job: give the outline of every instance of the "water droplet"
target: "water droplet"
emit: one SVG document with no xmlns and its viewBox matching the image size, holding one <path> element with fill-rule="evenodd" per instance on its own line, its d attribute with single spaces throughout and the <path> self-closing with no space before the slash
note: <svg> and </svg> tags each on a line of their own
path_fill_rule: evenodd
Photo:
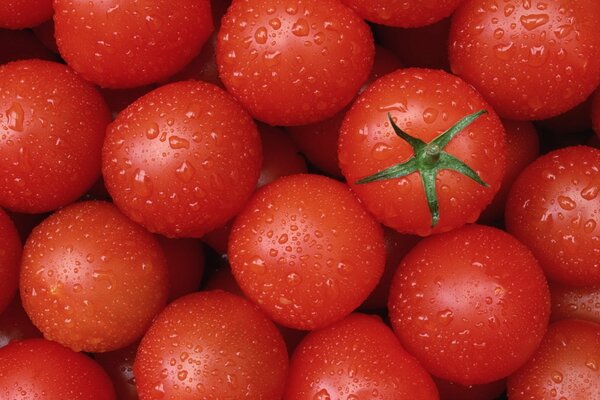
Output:
<svg viewBox="0 0 600 400">
<path fill-rule="evenodd" d="M 195 174 L 195 169 L 192 164 L 187 161 L 184 161 L 176 170 L 176 175 L 180 180 L 184 182 L 188 182 L 192 179 Z"/>
<path fill-rule="evenodd" d="M 264 260 L 260 257 L 259 256 L 255 256 L 250 259 L 249 264 L 248 262 L 251 271 L 255 273 L 261 274 L 265 273 L 266 269 L 266 264 Z"/>
<path fill-rule="evenodd" d="M 316 393 L 313 397 L 313 400 L 331 400 L 331 397 L 329 393 L 326 389 L 322 389 Z"/>
<path fill-rule="evenodd" d="M 371 153 L 374 159 L 379 160 L 385 160 L 389 158 L 392 154 L 392 147 L 385 143 L 378 143 L 373 146 L 372 151 Z"/>
<path fill-rule="evenodd" d="M 530 53 L 529 55 L 528 64 L 533 67 L 539 67 L 545 64 L 548 56 L 548 53 L 544 45 L 540 45 L 538 46 L 534 46 L 530 47 Z"/>
<path fill-rule="evenodd" d="M 558 199 L 558 203 L 562 209 L 570 211 L 571 210 L 575 209 L 577 205 L 575 201 L 573 201 L 570 197 L 564 196 L 558 196 L 557 201 Z"/>
<path fill-rule="evenodd" d="M 20 103 L 14 102 L 9 109 L 6 110 L 7 126 L 11 129 L 17 131 L 22 132 L 24 127 L 24 111 Z"/>
<path fill-rule="evenodd" d="M 453 313 L 450 309 L 446 309 L 437 313 L 438 320 L 442 325 L 446 326 L 450 324 L 453 320 Z"/>
<path fill-rule="evenodd" d="M 568 24 L 564 24 L 557 27 L 554 31 L 555 36 L 559 39 L 563 39 L 569 35 L 573 30 L 573 25 Z"/>
<path fill-rule="evenodd" d="M 284 233 L 279 237 L 278 242 L 279 244 L 283 244 L 287 243 L 289 239 L 287 234 Z"/>
<path fill-rule="evenodd" d="M 264 27 L 259 27 L 256 31 L 254 36 L 255 40 L 258 44 L 264 44 L 267 42 L 268 38 L 268 32 L 266 28 Z"/>
<path fill-rule="evenodd" d="M 495 39 L 499 40 L 503 37 L 505 32 L 504 31 L 502 28 L 497 28 L 494 32 L 493 36 L 494 36 Z"/>
<path fill-rule="evenodd" d="M 177 376 L 180 381 L 184 381 L 187 377 L 188 373 L 187 370 L 182 370 L 178 372 Z"/>
<path fill-rule="evenodd" d="M 600 192 L 600 186 L 592 183 L 584 188 L 581 192 L 581 197 L 585 199 L 586 200 L 593 200 L 597 197 L 599 192 Z"/>
<path fill-rule="evenodd" d="M 148 26 L 151 30 L 156 31 L 160 30 L 160 29 L 162 25 L 162 20 L 160 17 L 153 15 L 147 15 L 145 18 L 146 21 Z"/>
<path fill-rule="evenodd" d="M 430 124 L 435 122 L 438 116 L 439 112 L 438 110 L 430 107 L 424 110 L 422 116 L 423 114 L 423 118 L 424 122 Z"/>
<path fill-rule="evenodd" d="M 523 15 L 520 17 L 520 21 L 523 27 L 528 30 L 533 30 L 539 27 L 544 25 L 549 22 L 549 14 L 529 14 L 527 15 Z"/>
<path fill-rule="evenodd" d="M 303 18 L 299 18 L 293 25 L 292 28 L 292 32 L 295 36 L 302 37 L 307 36 L 310 32 L 310 28 L 309 24 L 307 20 Z"/>
<path fill-rule="evenodd" d="M 594 371 L 598 371 L 599 367 L 598 362 L 594 359 L 589 358 L 585 363 L 586 367 Z"/>
<path fill-rule="evenodd" d="M 595 229 L 597 225 L 596 221 L 592 219 L 589 219 L 583 226 L 583 230 L 587 233 L 592 233 Z"/>
<path fill-rule="evenodd" d="M 169 138 L 169 144 L 172 149 L 189 149 L 190 144 L 188 140 L 174 135 L 170 137 Z"/>
<path fill-rule="evenodd" d="M 562 373 L 558 372 L 559 371 L 554 371 L 551 376 L 552 380 L 556 383 L 561 383 L 563 379 L 563 377 Z"/>
<path fill-rule="evenodd" d="M 513 41 L 508 43 L 502 43 L 494 46 L 494 53 L 497 58 L 501 60 L 507 61 L 507 60 L 511 59 L 514 51 L 514 45 Z"/>
<path fill-rule="evenodd" d="M 279 51 L 268 51 L 263 54 L 263 61 L 265 65 L 265 66 L 272 67 L 277 65 L 280 64 L 281 60 L 281 52 Z"/>
<path fill-rule="evenodd" d="M 398 102 L 394 103 L 384 106 L 378 107 L 379 111 L 386 112 L 392 111 L 407 112 L 408 108 L 407 107 L 406 101 L 404 102 Z"/>
<path fill-rule="evenodd" d="M 140 196 L 147 197 L 152 193 L 152 184 L 149 177 L 147 176 L 145 171 L 141 169 L 136 169 L 133 181 L 133 191 Z"/>
<path fill-rule="evenodd" d="M 274 30 L 278 30 L 281 26 L 281 22 L 279 18 L 274 18 L 269 20 L 269 24 Z"/>
<path fill-rule="evenodd" d="M 297 286 L 300 284 L 302 280 L 299 274 L 293 272 L 287 275 L 287 280 L 289 284 L 293 286 Z"/>
<path fill-rule="evenodd" d="M 507 5 L 506 5 L 504 9 L 504 14 L 507 18 L 508 17 L 514 12 L 515 8 L 515 6 L 511 4 Z"/>
</svg>

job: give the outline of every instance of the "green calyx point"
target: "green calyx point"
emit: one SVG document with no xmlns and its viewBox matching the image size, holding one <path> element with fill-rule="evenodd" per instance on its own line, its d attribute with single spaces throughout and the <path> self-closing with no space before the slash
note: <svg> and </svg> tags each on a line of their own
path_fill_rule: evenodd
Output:
<svg viewBox="0 0 600 400">
<path fill-rule="evenodd" d="M 435 184 L 437 173 L 442 170 L 454 170 L 470 178 L 482 186 L 489 187 L 489 185 L 482 180 L 478 174 L 462 161 L 444 151 L 444 149 L 453 138 L 482 115 L 488 113 L 484 109 L 464 117 L 429 143 L 426 143 L 419 139 L 409 135 L 396 125 L 389 112 L 388 119 L 397 136 L 404 140 L 412 147 L 414 154 L 405 162 L 393 165 L 374 174 L 358 180 L 355 184 L 364 184 L 377 181 L 403 177 L 418 171 L 422 180 L 432 220 L 431 226 L 435 227 L 439 221 L 439 207 Z"/>
</svg>

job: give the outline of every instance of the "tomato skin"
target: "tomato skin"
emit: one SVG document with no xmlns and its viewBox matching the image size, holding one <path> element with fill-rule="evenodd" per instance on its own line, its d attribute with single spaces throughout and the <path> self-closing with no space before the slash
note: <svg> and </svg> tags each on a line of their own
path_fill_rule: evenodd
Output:
<svg viewBox="0 0 600 400">
<path fill-rule="evenodd" d="M 343 2 L 359 14 L 362 18 L 382 25 L 407 28 L 421 27 L 435 23 L 449 16 L 459 5 L 463 0 L 369 0 L 343 0 Z"/>
<path fill-rule="evenodd" d="M 598 195 L 600 188 L 600 150 L 585 146 L 573 146 L 554 151 L 539 158 L 527 167 L 519 176 L 512 187 L 506 204 L 505 219 L 507 230 L 530 248 L 538 260 L 549 280 L 567 285 L 576 286 L 600 285 L 600 203 Z"/>
<path fill-rule="evenodd" d="M 316 175 L 302 174 L 283 177 L 257 191 L 236 219 L 229 240 L 228 254 L 234 276 L 246 296 L 257 304 L 277 323 L 292 328 L 305 330 L 318 329 L 346 316 L 363 302 L 382 276 L 385 260 L 385 252 L 382 228 L 366 211 L 345 185 L 329 178 Z"/>
<path fill-rule="evenodd" d="M 552 303 L 551 322 L 566 319 L 581 319 L 595 322 L 600 324 L 600 286 L 581 287 L 577 288 L 569 287 L 555 283 L 550 285 Z"/>
<path fill-rule="evenodd" d="M 140 98 L 123 111 L 108 128 L 103 150 L 103 174 L 106 186 L 116 205 L 130 218 L 152 231 L 170 237 L 198 237 L 224 224 L 240 210 L 255 188 L 259 176 L 262 156 L 259 134 L 252 119 L 225 91 L 208 83 L 188 81 L 165 85 Z"/>
<path fill-rule="evenodd" d="M 105 129 L 110 120 L 110 114 L 102 98 L 96 90 L 67 67 L 57 63 L 38 60 L 23 60 L 0 66 L 0 111 L 0 129 L 3 133 L 0 143 L 0 205 L 12 211 L 35 213 L 50 211 L 69 204 L 85 193 L 100 175 L 100 152 Z"/>
<path fill-rule="evenodd" d="M 595 0 L 543 1 L 507 0 L 500 7 L 495 0 L 466 0 L 453 15 L 449 43 L 449 54 L 452 71 L 473 85 L 492 105 L 498 114 L 505 118 L 519 120 L 533 120 L 549 118 L 561 114 L 582 102 L 593 92 L 600 82 L 600 38 L 597 34 L 597 27 L 600 23 L 600 3 Z"/>
<path fill-rule="evenodd" d="M 208 39 L 213 29 L 210 0 L 146 0 L 142 2 L 130 2 L 54 0 L 55 37 L 61 55 L 71 67 L 87 79 L 103 87 L 126 88 L 140 86 L 165 79 L 182 68 L 198 54 L 202 46 Z"/>
<path fill-rule="evenodd" d="M 423 239 L 405 256 L 394 277 L 388 302 L 392 326 L 402 345 L 433 375 L 464 385 L 489 383 L 506 377 L 526 362 L 539 344 L 546 330 L 550 313 L 550 296 L 548 287 L 540 267 L 530 251 L 516 239 L 503 231 L 486 226 L 468 225 L 453 231 Z"/>
<path fill-rule="evenodd" d="M 338 153 L 341 169 L 349 185 L 370 212 L 382 223 L 400 232 L 425 236 L 435 233 L 444 232 L 475 221 L 497 191 L 504 173 L 505 157 L 505 135 L 501 122 L 491 108 L 474 89 L 458 78 L 442 71 L 411 68 L 390 73 L 376 81 L 360 96 L 347 113 L 340 132 Z M 479 110 L 488 110 L 488 114 L 482 116 L 453 138 L 445 150 L 471 167 L 490 187 L 486 188 L 467 177 L 454 171 L 442 170 L 437 175 L 437 188 L 440 218 L 439 222 L 432 230 L 431 225 L 432 218 L 428 207 L 420 174 L 414 173 L 402 178 L 385 180 L 366 184 L 355 184 L 359 180 L 400 162 L 406 161 L 414 154 L 409 144 L 397 136 L 388 122 L 388 112 L 398 125 L 409 134 L 428 143 L 463 117 Z"/>
<path fill-rule="evenodd" d="M 124 348 L 109 352 L 94 354 L 94 358 L 104 369 L 110 378 L 113 384 L 118 400 L 138 400 L 137 390 L 135 384 L 135 378 L 133 374 L 133 365 L 136 353 L 139 343 L 137 342 Z"/>
<path fill-rule="evenodd" d="M 89 400 L 116 400 L 111 381 L 99 365 L 87 356 L 68 349 L 57 343 L 43 339 L 28 339 L 13 342 L 0 350 L 0 396 L 4 399 L 66 399 Z"/>
<path fill-rule="evenodd" d="M 256 307 L 243 298 L 221 291 L 210 291 L 187 295 L 171 303 L 155 320 L 141 342 L 134 363 L 134 372 L 140 400 L 157 399 L 171 400 L 256 398 L 261 399 L 279 399 L 282 395 L 288 368 L 288 357 L 284 342 L 276 328 Z"/>
<path fill-rule="evenodd" d="M 227 88 L 255 118 L 274 126 L 285 126 L 309 124 L 331 117 L 349 103 L 366 80 L 373 64 L 374 45 L 372 35 L 368 25 L 347 7 L 337 0 L 236 0 L 223 18 L 217 44 L 217 62 L 221 79 Z"/>
<path fill-rule="evenodd" d="M 168 292 L 168 273 L 163 252 L 155 238 L 141 227 L 125 217 L 112 204 L 95 201 L 72 204 L 52 215 L 35 228 L 25 244 L 20 276 L 20 292 L 24 307 L 32 321 L 44 334 L 47 339 L 56 341 L 77 351 L 101 352 L 114 350 L 128 345 L 141 337 L 154 317 L 165 305 Z"/>
<path fill-rule="evenodd" d="M 512 400 L 550 400 L 555 398 L 578 399 L 596 399 L 600 390 L 600 376 L 598 362 L 600 358 L 600 324 L 587 321 L 573 319 L 560 321 L 550 325 L 547 333 L 533 357 L 518 371 L 508 379 L 508 397 Z"/>
<path fill-rule="evenodd" d="M 0 28 L 17 29 L 30 28 L 40 24 L 45 21 L 51 19 L 53 14 L 52 0 L 4 0 L 0 9 Z"/>
<path fill-rule="evenodd" d="M 22 252 L 22 246 L 18 231 L 11 219 L 1 208 L 0 211 L 0 314 L 4 311 L 11 302 L 17 291 L 21 256 Z"/>
<path fill-rule="evenodd" d="M 320 330 L 309 333 L 299 345 L 292 356 L 285 400 L 342 399 L 361 400 L 392 399 L 439 400 L 437 390 L 430 376 L 417 361 L 404 350 L 391 330 L 377 317 L 361 314 L 351 314 L 342 320 Z"/>
</svg>

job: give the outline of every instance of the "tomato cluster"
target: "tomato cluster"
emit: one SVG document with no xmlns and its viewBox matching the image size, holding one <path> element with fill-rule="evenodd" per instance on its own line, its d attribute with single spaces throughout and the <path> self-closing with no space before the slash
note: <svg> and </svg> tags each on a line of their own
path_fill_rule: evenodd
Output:
<svg viewBox="0 0 600 400">
<path fill-rule="evenodd" d="M 584 400 L 600 400 L 600 35 L 600 2 L 593 0 L 91 0 L 6 0 L 0 10 L 0 393 L 1 399 L 190 400 L 196 399 L 335 400 Z"/>
</svg>

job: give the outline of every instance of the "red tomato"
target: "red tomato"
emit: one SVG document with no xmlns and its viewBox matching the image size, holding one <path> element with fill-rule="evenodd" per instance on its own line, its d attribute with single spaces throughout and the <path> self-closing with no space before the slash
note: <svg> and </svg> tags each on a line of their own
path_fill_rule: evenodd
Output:
<svg viewBox="0 0 600 400">
<path fill-rule="evenodd" d="M 488 104 L 468 85 L 460 79 L 442 71 L 410 68 L 396 71 L 377 80 L 360 96 L 347 114 L 341 129 L 338 152 L 341 168 L 350 186 L 372 214 L 382 223 L 400 232 L 416 234 L 422 236 L 450 230 L 475 221 L 497 191 L 504 173 L 505 149 L 504 130 L 500 121 Z M 397 178 L 391 177 L 368 183 L 360 183 L 393 166 L 408 162 L 407 175 Z M 457 123 L 481 110 L 489 112 L 462 129 L 449 143 L 438 141 L 449 137 Z M 452 159 L 471 169 L 481 182 L 456 171 L 456 167 L 445 166 L 445 159 Z M 420 148 L 418 153 L 397 134 L 388 119 L 392 118 L 397 128 L 410 135 Z"/>
<path fill-rule="evenodd" d="M 47 49 L 51 50 L 54 54 L 59 54 L 58 48 L 56 42 L 54 35 L 54 21 L 51 19 L 41 24 L 36 26 L 32 29 L 34 34 L 37 38 Z"/>
<path fill-rule="evenodd" d="M 459 229 L 422 240 L 404 258 L 393 280 L 388 303 L 391 323 L 403 346 L 420 361 L 429 372 L 438 377 L 464 385 L 489 383 L 508 376 L 525 363 L 539 344 L 546 330 L 550 313 L 550 295 L 543 273 L 536 260 L 526 247 L 507 233 L 491 227 L 469 225 Z"/>
<path fill-rule="evenodd" d="M 42 339 L 30 339 L 11 343 L 0 350 L 0 397 L 7 400 L 20 399 L 66 399 L 89 400 L 116 400 L 115 393 L 109 378 L 99 365 L 87 356 L 68 349 L 54 342 Z"/>
<path fill-rule="evenodd" d="M 537 351 L 524 367 L 508 379 L 508 397 L 512 400 L 549 399 L 559 399 L 588 400 L 597 399 L 600 392 L 600 325 L 592 322 L 577 320 L 564 320 L 552 324 Z"/>
<path fill-rule="evenodd" d="M 218 70 L 216 62 L 216 33 L 213 33 L 210 38 L 205 44 L 200 52 L 191 62 L 187 64 L 185 68 L 169 78 L 168 81 L 172 82 L 188 80 L 198 80 L 214 84 L 220 87 L 224 87 L 218 75 Z"/>
<path fill-rule="evenodd" d="M 43 332 L 45 337 L 78 351 L 100 352 L 114 350 L 125 346 L 140 338 L 150 324 L 151 320 L 165 306 L 168 289 L 168 273 L 163 253 L 156 239 L 141 227 L 129 220 L 112 205 L 108 203 L 94 201 L 73 204 L 52 215 L 34 230 L 25 244 L 20 279 L 20 289 L 24 307 L 34 324 Z"/>
<path fill-rule="evenodd" d="M 539 158 L 527 167 L 519 176 L 511 188 L 507 202 L 505 214 L 507 230 L 518 238 L 532 250 L 550 280 L 568 285 L 579 286 L 600 285 L 600 196 L 600 150 L 584 146 L 562 148 L 547 154 Z"/>
<path fill-rule="evenodd" d="M 55 35 L 58 47 L 62 56 L 71 67 L 87 79 L 103 87 L 123 88 L 140 86 L 165 79 L 182 68 L 198 54 L 202 46 L 208 39 L 213 29 L 210 0 L 153 0 L 117 2 L 113 1 L 88 1 L 54 0 L 55 16 Z"/>
<path fill-rule="evenodd" d="M 466 0 L 453 15 L 449 43 L 449 54 L 452 71 L 473 85 L 492 105 L 498 114 L 509 119 L 524 120 L 543 119 L 558 115 L 584 101 L 600 83 L 600 37 L 597 33 L 597 27 L 600 23 L 600 2 L 593 0 L 544 1 L 540 0 L 506 0 L 500 6 L 496 0 Z"/>
<path fill-rule="evenodd" d="M 234 276 L 247 297 L 259 305 L 273 320 L 282 325 L 298 329 L 318 329 L 346 316 L 362 303 L 380 279 L 385 264 L 385 253 L 382 228 L 366 211 L 345 185 L 326 177 L 305 174 L 283 177 L 258 191 L 236 219 L 230 236 L 228 254 Z"/>
<path fill-rule="evenodd" d="M 136 353 L 139 343 L 137 342 L 124 348 L 110 352 L 94 354 L 94 359 L 105 369 L 113 384 L 118 400 L 138 400 L 138 396 L 133 373 L 133 365 Z"/>
<path fill-rule="evenodd" d="M 157 235 L 156 237 L 164 252 L 169 272 L 169 302 L 182 296 L 199 290 L 204 270 L 205 259 L 202 244 L 198 239 L 170 239 Z"/>
<path fill-rule="evenodd" d="M 10 303 L 15 295 L 18 287 L 18 281 L 21 257 L 22 250 L 22 246 L 18 231 L 9 216 L 0 208 L 0 313 L 2 313 Z"/>
<path fill-rule="evenodd" d="M 358 400 L 393 399 L 435 400 L 439 398 L 435 385 L 430 376 L 417 361 L 404 350 L 391 330 L 376 317 L 362 314 L 353 314 L 328 327 L 308 334 L 296 349 L 291 360 L 289 376 L 284 400 L 343 399 Z"/>
<path fill-rule="evenodd" d="M 224 224 L 240 210 L 254 189 L 258 179 L 262 157 L 260 139 L 255 125 L 247 113 L 222 89 L 207 83 L 189 81 L 165 85 L 140 98 L 123 111 L 109 127 L 103 149 L 103 174 L 106 186 L 116 205 L 129 217 L 151 231 L 171 237 L 198 237 Z"/>
<path fill-rule="evenodd" d="M 197 293 L 182 297 L 169 305 L 155 320 L 141 342 L 134 364 L 134 372 L 140 400 L 155 399 L 171 400 L 214 399 L 280 399 L 283 392 L 288 366 L 288 357 L 284 342 L 276 328 L 255 306 L 240 297 L 221 291 L 210 291 Z"/>
<path fill-rule="evenodd" d="M 353 0 L 341 0 L 347 5 L 353 9 L 362 17 L 370 21 L 383 25 L 408 28 L 409 27 L 420 27 L 437 22 L 449 16 L 459 5 L 464 0 Z"/>
<path fill-rule="evenodd" d="M 17 29 L 29 28 L 38 25 L 43 22 L 52 18 L 53 13 L 52 0 L 4 0 L 0 9 L 0 28 Z"/>
<path fill-rule="evenodd" d="M 254 117 L 271 125 L 301 125 L 316 122 L 332 116 L 349 103 L 366 80 L 373 64 L 374 47 L 372 34 L 367 24 L 338 0 L 239 0 L 234 2 L 225 15 L 218 35 L 217 56 L 220 77 L 227 88 L 250 112 Z"/>
<path fill-rule="evenodd" d="M 19 296 L 15 296 L 12 302 L 8 306 L 0 315 L 0 347 L 4 347 L 13 340 L 42 337 L 42 333 L 34 326 L 24 310 L 21 303 Z"/>
<path fill-rule="evenodd" d="M 24 60 L 0 66 L 0 176 L 0 205 L 14 211 L 33 213 L 39 213 L 56 209 L 69 204 L 85 193 L 100 175 L 100 151 L 106 127 L 110 120 L 110 114 L 102 98 L 96 90 L 67 67 L 58 63 L 36 60 Z"/>
<path fill-rule="evenodd" d="M 550 285 L 552 304 L 551 321 L 556 321 L 566 319 L 583 319 L 595 322 L 600 323 L 600 286 L 582 287 L 574 288 L 554 283 Z"/>
<path fill-rule="evenodd" d="M 513 183 L 525 167 L 534 161 L 540 154 L 538 135 L 536 129 L 532 123 L 527 121 L 517 121 L 503 120 L 502 122 L 505 129 L 506 137 L 506 150 L 507 158 L 505 174 L 500 187 L 493 200 L 487 207 L 481 215 L 479 221 L 482 222 L 494 222 L 501 219 L 503 215 L 509 191 Z"/>
</svg>

